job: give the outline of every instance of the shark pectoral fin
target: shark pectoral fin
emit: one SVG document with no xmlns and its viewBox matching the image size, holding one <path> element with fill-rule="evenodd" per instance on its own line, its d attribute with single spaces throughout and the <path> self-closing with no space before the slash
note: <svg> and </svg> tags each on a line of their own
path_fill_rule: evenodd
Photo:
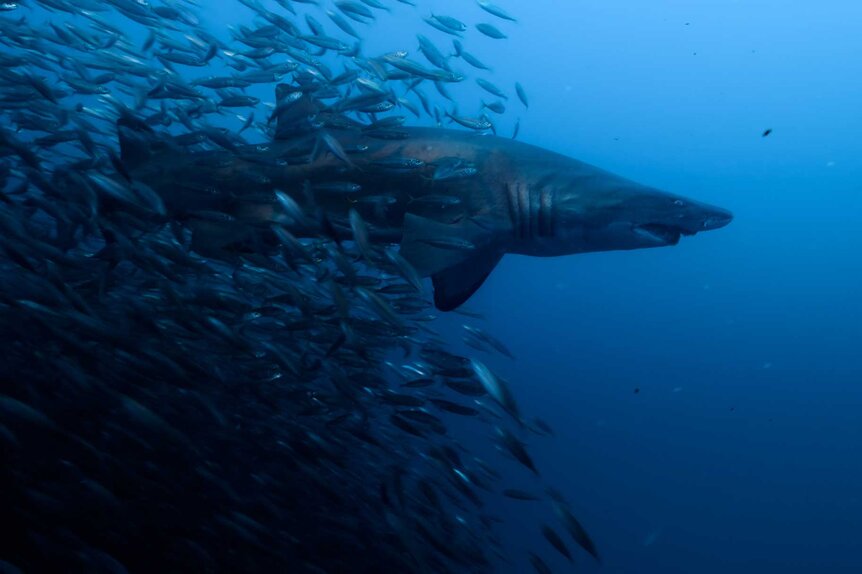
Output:
<svg viewBox="0 0 862 574">
<path fill-rule="evenodd" d="M 503 252 L 490 249 L 479 253 L 461 263 L 433 275 L 434 299 L 435 307 L 442 311 L 450 311 L 458 307 L 468 300 L 480 287 L 503 256 Z"/>
<path fill-rule="evenodd" d="M 421 276 L 425 277 L 434 275 L 471 259 L 479 253 L 489 248 L 492 242 L 492 233 L 468 218 L 464 218 L 456 223 L 448 224 L 407 212 L 404 218 L 402 239 L 400 249 L 401 255 L 411 263 Z"/>
</svg>

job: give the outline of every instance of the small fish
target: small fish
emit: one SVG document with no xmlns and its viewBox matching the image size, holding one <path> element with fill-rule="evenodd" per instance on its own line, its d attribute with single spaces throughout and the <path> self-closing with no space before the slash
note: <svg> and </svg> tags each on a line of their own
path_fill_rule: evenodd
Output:
<svg viewBox="0 0 862 574">
<path fill-rule="evenodd" d="M 362 190 L 362 186 L 357 183 L 345 181 L 331 181 L 327 182 L 314 183 L 311 187 L 313 191 L 328 193 L 351 194 L 357 194 Z"/>
<path fill-rule="evenodd" d="M 370 236 L 368 228 L 366 224 L 359 214 L 355 209 L 350 209 L 348 214 L 351 229 L 353 233 L 354 240 L 360 252 L 367 262 L 373 264 L 374 260 L 373 255 L 373 248 L 371 244 Z"/>
<path fill-rule="evenodd" d="M 248 117 L 243 120 L 243 124 L 237 133 L 241 133 L 247 129 L 253 124 L 255 115 L 253 111 Z M 241 120 L 243 119 L 241 116 L 236 116 Z"/>
<path fill-rule="evenodd" d="M 420 407 L 425 404 L 425 400 L 417 396 L 395 392 L 390 390 L 387 390 L 379 395 L 379 396 L 385 403 L 398 406 L 411 407 Z"/>
<path fill-rule="evenodd" d="M 482 78 L 477 78 L 476 81 L 480 87 L 493 95 L 502 99 L 507 100 L 508 96 L 498 87 L 494 84 L 489 81 Z"/>
<path fill-rule="evenodd" d="M 322 142 L 328 150 L 340 160 L 352 168 L 356 168 L 348 156 L 347 153 L 336 138 L 327 132 L 324 132 L 319 136 L 318 143 Z M 317 155 L 313 153 L 312 156 Z"/>
<path fill-rule="evenodd" d="M 243 79 L 231 76 L 212 76 L 191 81 L 191 85 L 196 86 L 201 86 L 215 89 L 234 88 L 244 88 L 250 86 L 251 83 Z"/>
<path fill-rule="evenodd" d="M 484 131 L 492 128 L 493 124 L 484 116 L 480 118 L 473 118 L 453 115 L 447 112 L 448 117 L 455 122 L 464 127 L 478 131 Z"/>
<path fill-rule="evenodd" d="M 348 50 L 349 46 L 336 38 L 322 35 L 306 35 L 299 37 L 307 43 L 317 47 L 338 52 L 343 52 Z"/>
<path fill-rule="evenodd" d="M 416 292 L 422 292 L 422 281 L 421 277 L 414 267 L 399 253 L 394 250 L 387 250 L 386 255 L 389 261 L 393 263 L 401 276 Z"/>
<path fill-rule="evenodd" d="M 0 414 L 2 414 L 4 422 L 13 421 L 22 421 L 32 425 L 53 430 L 57 428 L 56 424 L 45 414 L 29 405 L 9 396 L 4 395 L 0 395 Z"/>
<path fill-rule="evenodd" d="M 552 570 L 550 568 L 541 557 L 531 551 L 529 554 L 530 562 L 537 574 L 552 574 Z"/>
<path fill-rule="evenodd" d="M 371 20 L 375 19 L 374 15 L 368 7 L 361 3 L 349 0 L 337 0 L 334 5 L 347 17 L 364 24 Z"/>
<path fill-rule="evenodd" d="M 280 206 L 284 213 L 295 222 L 300 222 L 305 219 L 305 215 L 299 204 L 291 197 L 283 191 L 276 190 L 274 194 L 278 205 Z"/>
<path fill-rule="evenodd" d="M 478 174 L 478 170 L 474 164 L 455 157 L 452 158 L 445 158 L 435 162 L 436 169 L 432 177 L 433 181 L 448 181 L 472 177 Z"/>
<path fill-rule="evenodd" d="M 583 527 L 564 503 L 562 499 L 558 498 L 555 502 L 555 512 L 574 541 L 588 553 L 597 561 L 601 561 L 597 548 Z"/>
<path fill-rule="evenodd" d="M 547 525 L 542 525 L 542 533 L 546 540 L 562 555 L 570 562 L 573 562 L 573 557 L 563 541 L 556 532 Z"/>
<path fill-rule="evenodd" d="M 513 396 L 505 383 L 499 378 L 486 366 L 480 361 L 474 358 L 470 358 L 470 364 L 476 376 L 488 394 L 511 416 L 516 420 L 520 422 L 520 415 Z"/>
<path fill-rule="evenodd" d="M 390 420 L 394 426 L 412 435 L 419 437 L 424 437 L 425 433 L 418 427 L 407 420 L 403 417 L 394 413 L 390 415 Z"/>
<path fill-rule="evenodd" d="M 360 0 L 365 4 L 373 8 L 379 9 L 381 10 L 390 11 L 390 9 L 378 0 Z"/>
<path fill-rule="evenodd" d="M 522 442 L 515 437 L 510 431 L 501 427 L 497 427 L 497 432 L 503 446 L 517 461 L 530 470 L 538 477 L 539 473 L 533 461 Z"/>
<path fill-rule="evenodd" d="M 462 326 L 469 335 L 478 339 L 486 343 L 501 354 L 506 356 L 511 359 L 515 358 L 509 349 L 498 339 L 484 331 L 476 327 L 473 327 L 466 324 Z"/>
<path fill-rule="evenodd" d="M 475 416 L 479 414 L 479 410 L 444 399 L 434 399 L 430 399 L 432 403 L 442 410 L 454 414 L 465 416 Z"/>
<path fill-rule="evenodd" d="M 772 132 L 773 131 L 772 128 L 768 128 L 762 133 L 762 137 L 766 137 L 769 136 Z"/>
<path fill-rule="evenodd" d="M 404 330 L 404 324 L 390 304 L 378 295 L 362 287 L 357 287 L 356 290 L 359 295 L 378 316 L 384 321 L 399 330 Z"/>
<path fill-rule="evenodd" d="M 493 4 L 487 0 L 478 0 L 478 3 L 481 8 L 487 12 L 502 19 L 514 22 L 518 21 L 503 9 L 497 5 Z"/>
<path fill-rule="evenodd" d="M 540 500 L 540 497 L 526 491 L 518 489 L 506 489 L 501 493 L 505 496 L 516 500 L 529 501 L 535 501 Z"/>
<path fill-rule="evenodd" d="M 432 18 L 446 28 L 452 31 L 459 32 L 464 32 L 467 28 L 466 24 L 452 17 L 443 15 L 432 15 L 431 18 Z"/>
<path fill-rule="evenodd" d="M 394 170 L 412 170 L 421 168 L 425 166 L 425 161 L 415 158 L 394 156 L 372 161 L 371 164 L 377 167 Z"/>
<path fill-rule="evenodd" d="M 471 251 L 476 249 L 476 245 L 468 240 L 465 239 L 440 237 L 438 238 L 420 239 L 421 242 L 439 249 L 461 251 Z"/>
<path fill-rule="evenodd" d="M 438 30 L 445 33 L 456 36 L 461 37 L 461 32 L 457 30 L 454 30 L 446 26 L 440 22 L 434 17 L 425 17 L 424 20 L 426 23 Z"/>
<path fill-rule="evenodd" d="M 252 96 L 238 95 L 240 96 L 231 96 L 223 99 L 218 103 L 219 107 L 255 107 L 260 101 L 260 99 Z"/>
<path fill-rule="evenodd" d="M 469 381 L 462 381 L 455 379 L 447 379 L 443 382 L 446 386 L 456 392 L 465 396 L 476 397 L 481 397 L 487 395 L 486 391 L 480 384 Z"/>
<path fill-rule="evenodd" d="M 454 313 L 475 319 L 479 320 L 483 320 L 486 318 L 483 314 L 466 309 L 463 306 L 453 310 Z"/>
<path fill-rule="evenodd" d="M 430 386 L 434 384 L 434 380 L 430 378 L 419 378 L 410 380 L 402 384 L 401 386 L 407 388 L 424 388 Z"/>
<path fill-rule="evenodd" d="M 553 429 L 547 422 L 542 419 L 535 417 L 533 420 L 533 424 L 536 430 L 540 431 L 539 432 L 548 436 L 554 436 L 555 434 Z"/>
<path fill-rule="evenodd" d="M 491 102 L 490 104 L 483 101 L 482 103 L 482 107 L 490 110 L 495 113 L 500 114 L 504 114 L 506 110 L 506 107 L 504 103 L 499 101 Z"/>
<path fill-rule="evenodd" d="M 481 23 L 476 25 L 477 30 L 486 36 L 493 39 L 506 39 L 508 36 L 494 26 L 490 24 L 486 23 Z"/>
<path fill-rule="evenodd" d="M 419 42 L 421 52 L 431 64 L 439 68 L 449 70 L 449 66 L 447 60 L 435 45 L 426 37 L 420 34 L 416 36 Z"/>
<path fill-rule="evenodd" d="M 362 40 L 362 37 L 342 15 L 331 10 L 327 10 L 326 13 L 333 22 L 343 31 L 347 34 L 358 40 Z"/>
<path fill-rule="evenodd" d="M 525 108 L 529 108 L 529 103 L 527 95 L 525 90 L 522 85 L 518 82 L 516 82 L 515 87 L 517 95 L 519 99 L 525 107 Z"/>
<path fill-rule="evenodd" d="M 464 51 L 459 54 L 461 58 L 471 66 L 477 69 L 485 70 L 489 70 L 490 68 L 469 52 Z"/>
</svg>

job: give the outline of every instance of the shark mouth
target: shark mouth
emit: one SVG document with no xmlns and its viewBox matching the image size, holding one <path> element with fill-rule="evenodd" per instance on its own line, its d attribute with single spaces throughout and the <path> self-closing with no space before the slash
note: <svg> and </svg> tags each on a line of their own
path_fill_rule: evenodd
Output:
<svg viewBox="0 0 862 574">
<path fill-rule="evenodd" d="M 691 235 L 691 233 L 681 228 L 669 225 L 654 223 L 639 225 L 634 228 L 635 232 L 641 236 L 647 239 L 662 245 L 676 245 L 679 241 L 682 235 Z"/>
</svg>

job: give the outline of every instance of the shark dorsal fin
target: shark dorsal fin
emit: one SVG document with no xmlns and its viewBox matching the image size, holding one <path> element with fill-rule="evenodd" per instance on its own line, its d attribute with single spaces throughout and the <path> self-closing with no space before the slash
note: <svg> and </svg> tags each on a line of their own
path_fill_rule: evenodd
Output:
<svg viewBox="0 0 862 574">
<path fill-rule="evenodd" d="M 485 250 L 457 265 L 433 275 L 434 299 L 435 307 L 442 311 L 451 311 L 464 303 L 479 289 L 503 256 L 503 252 L 492 250 Z"/>
</svg>

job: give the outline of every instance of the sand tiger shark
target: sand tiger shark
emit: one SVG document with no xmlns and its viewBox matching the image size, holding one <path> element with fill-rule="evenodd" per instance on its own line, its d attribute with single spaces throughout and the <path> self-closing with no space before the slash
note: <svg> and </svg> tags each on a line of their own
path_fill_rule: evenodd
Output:
<svg viewBox="0 0 862 574">
<path fill-rule="evenodd" d="M 733 220 L 729 211 L 637 183 L 582 162 L 526 143 L 467 131 L 439 128 L 403 127 L 376 129 L 348 120 L 288 85 L 278 85 L 275 138 L 266 144 L 240 145 L 219 141 L 220 150 L 190 151 L 148 132 L 139 122 L 119 121 L 122 160 L 132 177 L 160 194 L 172 216 L 187 219 L 193 230 L 193 249 L 212 257 L 247 244 L 253 233 L 285 220 L 284 196 L 307 212 L 322 215 L 293 221 L 290 229 L 296 236 L 318 236 L 326 231 L 350 240 L 353 236 L 348 215 L 355 211 L 365 221 L 371 243 L 400 245 L 400 252 L 422 277 L 432 277 L 436 308 L 454 310 L 472 296 L 506 253 L 547 256 L 677 245 L 681 237 L 720 228 Z M 228 214 L 230 221 L 217 221 L 212 212 Z"/>
</svg>

